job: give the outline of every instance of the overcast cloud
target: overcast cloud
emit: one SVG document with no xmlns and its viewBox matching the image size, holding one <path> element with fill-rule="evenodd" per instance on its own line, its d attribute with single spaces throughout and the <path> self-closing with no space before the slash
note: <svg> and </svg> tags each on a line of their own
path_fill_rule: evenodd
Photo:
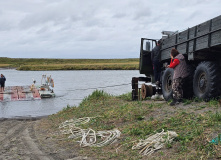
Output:
<svg viewBox="0 0 221 160">
<path fill-rule="evenodd" d="M 221 0 L 139 0 L 113 0 L 109 1 L 101 0 L 0 0 L 0 57 L 23 58 L 114 58 L 139 58 L 140 38 L 143 37 L 157 39 L 161 38 L 161 30 L 183 30 L 215 17 L 221 15 Z"/>
</svg>

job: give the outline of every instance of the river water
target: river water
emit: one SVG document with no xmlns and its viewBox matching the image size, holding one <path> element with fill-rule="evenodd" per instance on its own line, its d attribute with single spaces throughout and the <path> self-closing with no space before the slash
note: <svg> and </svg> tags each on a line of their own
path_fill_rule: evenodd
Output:
<svg viewBox="0 0 221 160">
<path fill-rule="evenodd" d="M 28 71 L 6 70 L 0 70 L 0 73 L 4 74 L 6 78 L 6 86 L 18 86 L 31 85 L 33 77 L 36 81 L 36 85 L 40 85 L 41 83 L 42 74 L 51 75 L 54 80 L 55 84 L 54 91 L 57 97 L 38 100 L 26 101 L 8 101 L 0 102 L 0 118 L 23 117 L 21 116 L 30 117 L 44 116 L 48 115 L 53 114 L 61 110 L 68 105 L 73 106 L 78 106 L 82 99 L 92 93 L 96 88 L 104 91 L 113 95 L 119 95 L 125 93 L 131 92 L 131 85 L 130 85 L 132 77 L 141 76 L 137 70 L 126 71 L 124 70 L 111 71 L 107 70 L 85 71 Z"/>
</svg>

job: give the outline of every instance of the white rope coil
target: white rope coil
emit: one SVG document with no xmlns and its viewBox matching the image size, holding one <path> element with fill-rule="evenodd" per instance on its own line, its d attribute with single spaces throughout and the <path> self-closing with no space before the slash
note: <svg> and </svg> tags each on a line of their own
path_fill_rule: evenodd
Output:
<svg viewBox="0 0 221 160">
<path fill-rule="evenodd" d="M 88 123 L 89 122 L 91 118 L 95 118 L 93 117 L 83 117 L 85 118 L 74 119 L 66 120 L 65 122 L 61 123 L 62 124 L 58 127 L 61 128 L 65 128 L 67 125 L 69 127 L 78 125 Z"/>
<path fill-rule="evenodd" d="M 91 128 L 87 129 L 82 129 L 78 127 L 77 126 L 77 125 L 84 124 L 89 122 L 91 118 L 96 118 L 94 117 L 87 117 L 83 118 L 75 119 L 68 120 L 64 122 L 59 126 L 60 130 L 63 134 L 71 134 L 68 138 L 76 139 L 81 138 L 81 139 L 79 142 L 81 147 L 87 147 L 85 146 L 94 147 L 100 147 L 111 144 L 118 138 L 120 137 L 121 132 L 117 129 L 106 131 L 100 131 L 96 132 L 92 129 Z"/>
<path fill-rule="evenodd" d="M 150 136 L 146 139 L 144 140 L 140 140 L 138 144 L 135 145 L 131 148 L 133 149 L 142 150 L 139 153 L 143 155 L 149 155 L 153 153 L 153 152 L 162 148 L 166 143 L 170 143 L 172 142 L 174 138 L 178 136 L 176 132 L 172 131 L 163 132 L 165 131 L 163 129 L 162 132 L 154 134 L 155 135 Z"/>
</svg>

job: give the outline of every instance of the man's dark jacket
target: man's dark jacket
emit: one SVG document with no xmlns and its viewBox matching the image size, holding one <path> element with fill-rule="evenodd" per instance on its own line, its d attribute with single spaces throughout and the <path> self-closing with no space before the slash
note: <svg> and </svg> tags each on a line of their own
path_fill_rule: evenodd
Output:
<svg viewBox="0 0 221 160">
<path fill-rule="evenodd" d="M 160 45 L 155 46 L 152 50 L 151 54 L 151 58 L 152 62 L 154 61 L 158 61 L 156 60 L 160 61 Z"/>
<path fill-rule="evenodd" d="M 6 79 L 5 77 L 0 77 L 0 82 L 1 84 L 5 83 Z"/>
</svg>

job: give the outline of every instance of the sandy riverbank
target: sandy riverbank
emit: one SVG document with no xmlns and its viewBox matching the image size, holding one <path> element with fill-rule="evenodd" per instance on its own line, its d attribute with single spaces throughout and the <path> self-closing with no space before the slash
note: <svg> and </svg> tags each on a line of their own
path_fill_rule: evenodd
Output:
<svg viewBox="0 0 221 160">
<path fill-rule="evenodd" d="M 17 159 L 38 160 L 36 159 L 43 160 L 64 160 L 62 159 L 77 160 L 90 159 L 92 158 L 78 156 L 78 150 L 70 150 L 60 147 L 56 141 L 60 141 L 51 138 L 53 134 L 41 128 L 42 123 L 44 123 L 44 118 L 20 118 L 18 119 L 0 119 L 0 160 L 13 159 Z"/>
</svg>

